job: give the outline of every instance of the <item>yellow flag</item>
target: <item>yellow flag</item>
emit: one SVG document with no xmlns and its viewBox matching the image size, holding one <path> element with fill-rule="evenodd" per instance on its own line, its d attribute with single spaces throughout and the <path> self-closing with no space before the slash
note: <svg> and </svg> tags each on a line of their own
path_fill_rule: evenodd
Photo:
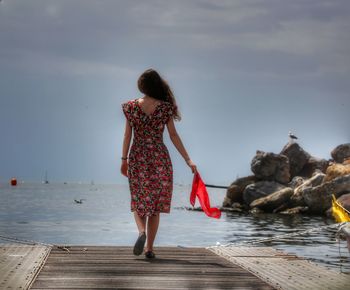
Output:
<svg viewBox="0 0 350 290">
<path fill-rule="evenodd" d="M 333 216 L 337 222 L 337 223 L 346 222 L 350 222 L 350 214 L 337 200 L 333 194 L 332 196 L 332 212 Z"/>
</svg>

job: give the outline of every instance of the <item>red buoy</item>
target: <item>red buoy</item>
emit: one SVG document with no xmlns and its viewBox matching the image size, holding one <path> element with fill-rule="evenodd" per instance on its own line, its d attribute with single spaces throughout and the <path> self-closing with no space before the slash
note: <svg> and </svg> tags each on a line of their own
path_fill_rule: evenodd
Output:
<svg viewBox="0 0 350 290">
<path fill-rule="evenodd" d="M 16 186 L 17 184 L 17 179 L 16 178 L 12 178 L 10 182 L 12 186 Z"/>
</svg>

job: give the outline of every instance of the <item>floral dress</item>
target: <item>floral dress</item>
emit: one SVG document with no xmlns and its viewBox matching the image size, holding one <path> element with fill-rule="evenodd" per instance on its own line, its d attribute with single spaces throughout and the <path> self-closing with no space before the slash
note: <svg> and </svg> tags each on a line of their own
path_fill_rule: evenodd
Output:
<svg viewBox="0 0 350 290">
<path fill-rule="evenodd" d="M 127 119 L 133 130 L 133 142 L 130 149 L 128 167 L 128 175 L 131 197 L 131 211 L 136 211 L 138 215 L 142 217 L 155 215 L 159 213 L 169 213 L 171 203 L 173 184 L 173 172 L 171 160 L 166 146 L 163 142 L 163 133 L 166 124 L 173 115 L 173 105 L 168 102 L 163 102 L 157 105 L 152 114 L 148 115 L 144 113 L 137 99 L 122 104 L 123 111 Z"/>
</svg>

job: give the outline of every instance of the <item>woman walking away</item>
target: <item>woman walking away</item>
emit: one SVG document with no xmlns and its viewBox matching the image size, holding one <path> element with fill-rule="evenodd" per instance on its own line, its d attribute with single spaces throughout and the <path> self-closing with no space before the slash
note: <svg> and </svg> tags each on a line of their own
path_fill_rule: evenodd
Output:
<svg viewBox="0 0 350 290">
<path fill-rule="evenodd" d="M 155 258 L 153 245 L 159 225 L 160 213 L 170 213 L 173 184 L 173 172 L 171 160 L 166 146 L 163 142 L 163 133 L 166 125 L 171 140 L 194 174 L 196 170 L 196 166 L 190 158 L 175 128 L 174 120 L 181 120 L 174 96 L 167 82 L 153 69 L 148 69 L 138 78 L 138 88 L 144 96 L 140 98 L 131 100 L 121 105 L 126 118 L 126 122 L 122 156 L 121 173 L 129 179 L 131 198 L 131 210 L 134 214 L 139 233 L 133 252 L 136 255 L 141 255 L 145 249 L 145 258 Z M 133 135 L 133 141 L 129 153 L 130 142 Z"/>
</svg>

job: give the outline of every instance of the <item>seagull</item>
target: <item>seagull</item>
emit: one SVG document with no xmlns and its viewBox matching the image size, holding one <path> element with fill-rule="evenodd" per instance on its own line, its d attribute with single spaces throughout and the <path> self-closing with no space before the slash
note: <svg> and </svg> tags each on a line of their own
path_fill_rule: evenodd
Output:
<svg viewBox="0 0 350 290">
<path fill-rule="evenodd" d="M 84 202 L 82 201 L 86 199 L 79 199 L 81 200 L 74 199 L 75 202 L 79 204 L 82 204 Z"/>
<path fill-rule="evenodd" d="M 299 138 L 297 137 L 290 131 L 289 132 L 289 136 L 292 142 L 293 141 L 297 139 Z"/>
</svg>

